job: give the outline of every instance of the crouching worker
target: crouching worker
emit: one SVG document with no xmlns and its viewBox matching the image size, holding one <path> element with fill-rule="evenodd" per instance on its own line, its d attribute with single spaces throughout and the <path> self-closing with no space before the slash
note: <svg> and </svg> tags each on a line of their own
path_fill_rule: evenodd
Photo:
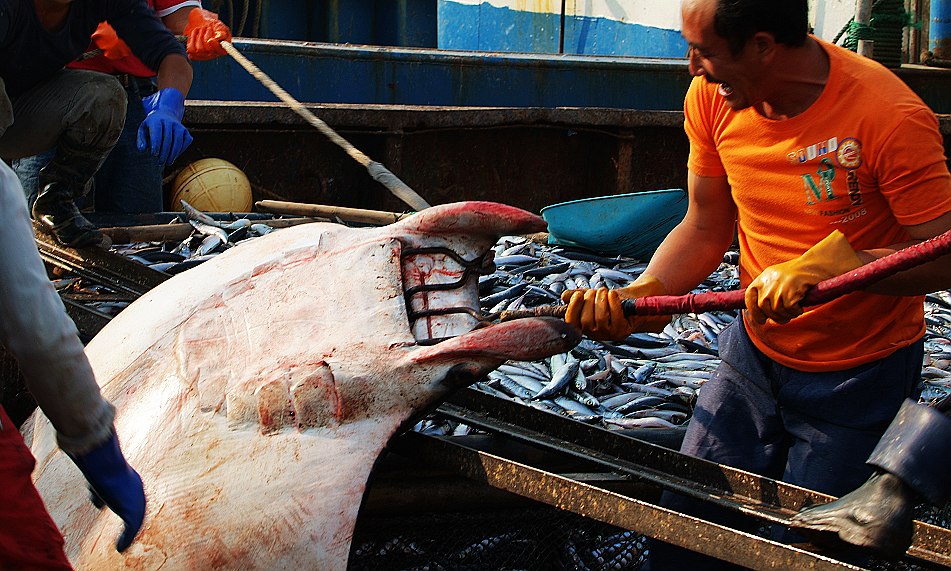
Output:
<svg viewBox="0 0 951 571">
<path fill-rule="evenodd" d="M 898 557 L 907 550 L 912 540 L 914 506 L 924 499 L 939 507 L 951 500 L 951 395 L 931 407 L 919 405 L 910 400 L 905 402 L 868 460 L 875 472 L 865 484 L 839 499 L 824 505 L 806 509 L 792 518 L 793 525 L 809 530 L 835 533 L 843 541 L 873 550 L 888 557 Z"/>
<path fill-rule="evenodd" d="M 191 85 L 192 71 L 184 49 L 143 0 L 117 0 L 109 3 L 90 0 L 0 0 L 0 96 L 0 157 L 7 161 L 37 154 L 55 147 L 53 159 L 38 173 L 38 195 L 32 207 L 32 217 L 61 244 L 72 247 L 105 245 L 103 234 L 82 215 L 75 201 L 85 195 L 92 179 L 122 132 L 126 108 L 126 94 L 116 77 L 84 70 L 63 69 L 85 51 L 100 22 L 108 20 L 143 62 L 158 72 L 158 91 L 147 111 L 144 135 L 153 149 L 185 148 L 190 137 L 181 124 L 184 97 Z"/>
<path fill-rule="evenodd" d="M 152 213 L 163 210 L 163 173 L 166 166 L 172 164 L 189 145 L 191 138 L 183 128 L 183 137 L 172 137 L 165 140 L 149 136 L 151 126 L 146 114 L 157 103 L 173 103 L 156 94 L 155 72 L 136 57 L 108 22 L 102 22 L 93 34 L 90 55 L 96 50 L 102 52 L 67 64 L 67 68 L 97 71 L 115 76 L 124 87 L 127 99 L 125 123 L 117 142 L 93 179 L 94 211 L 131 214 Z M 231 31 L 214 14 L 202 9 L 198 0 L 146 0 L 172 33 L 188 35 L 187 48 L 188 58 L 194 61 L 211 59 L 226 54 L 220 41 L 232 41 Z M 28 205 L 33 206 L 38 192 L 38 173 L 55 155 L 56 149 L 50 149 L 42 154 L 18 159 L 11 163 L 28 197 Z"/>
</svg>

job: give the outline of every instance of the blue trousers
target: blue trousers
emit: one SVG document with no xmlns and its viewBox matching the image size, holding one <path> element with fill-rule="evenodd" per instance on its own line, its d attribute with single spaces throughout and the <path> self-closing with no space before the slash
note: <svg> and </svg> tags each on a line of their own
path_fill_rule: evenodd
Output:
<svg viewBox="0 0 951 571">
<path fill-rule="evenodd" d="M 160 212 L 165 209 L 162 191 L 162 175 L 164 166 L 154 157 L 147 152 L 139 152 L 136 143 L 137 131 L 146 114 L 141 99 L 154 93 L 155 88 L 149 79 L 121 75 L 127 95 L 127 105 L 125 123 L 117 143 L 93 178 L 93 203 L 95 211 L 131 214 Z M 31 209 L 38 192 L 38 173 L 54 156 L 55 148 L 39 154 L 11 161 L 11 165 L 19 178 L 27 196 L 28 205 Z M 80 207 L 89 206 L 76 201 Z"/>
<path fill-rule="evenodd" d="M 721 366 L 702 388 L 680 452 L 839 497 L 857 488 L 870 477 L 872 470 L 865 462 L 906 398 L 918 399 L 923 355 L 922 339 L 880 360 L 847 370 L 817 373 L 801 372 L 776 363 L 761 353 L 751 342 L 741 319 L 737 320 L 719 335 Z M 738 569 L 730 564 L 655 540 L 651 542 L 649 568 L 653 571 L 679 570 Z M 752 533 L 759 527 L 756 520 L 665 491 L 661 500 L 661 506 Z M 800 538 L 784 529 L 773 535 L 777 541 L 794 541 Z"/>
</svg>

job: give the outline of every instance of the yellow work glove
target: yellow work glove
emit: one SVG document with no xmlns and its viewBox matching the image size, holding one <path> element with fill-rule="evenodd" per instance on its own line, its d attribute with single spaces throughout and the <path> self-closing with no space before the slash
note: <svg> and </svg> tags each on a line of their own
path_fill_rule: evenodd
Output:
<svg viewBox="0 0 951 571">
<path fill-rule="evenodd" d="M 825 238 L 798 257 L 791 260 L 768 267 L 750 283 L 745 292 L 745 304 L 752 318 L 759 324 L 764 324 L 768 318 L 780 323 L 786 323 L 803 313 L 800 303 L 809 289 L 821 281 L 846 273 L 860 267 L 863 263 L 842 233 L 836 229 Z"/>
<path fill-rule="evenodd" d="M 601 340 L 620 340 L 635 332 L 660 332 L 670 321 L 670 316 L 638 316 L 626 317 L 623 312 L 622 300 L 667 294 L 666 288 L 656 277 L 643 273 L 637 280 L 627 287 L 611 290 L 605 288 L 581 290 L 568 290 L 562 293 L 562 300 L 568 304 L 565 320 L 581 330 L 589 338 Z"/>
</svg>

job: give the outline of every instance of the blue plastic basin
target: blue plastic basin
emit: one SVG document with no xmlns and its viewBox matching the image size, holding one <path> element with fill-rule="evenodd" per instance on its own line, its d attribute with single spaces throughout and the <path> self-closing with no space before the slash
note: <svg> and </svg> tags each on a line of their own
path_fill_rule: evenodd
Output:
<svg viewBox="0 0 951 571">
<path fill-rule="evenodd" d="M 602 254 L 627 256 L 643 260 L 649 259 L 668 233 L 682 221 L 687 209 L 687 193 L 682 189 L 667 189 L 583 199 L 555 204 L 542 209 L 541 214 L 548 224 L 549 243 L 582 247 Z"/>
</svg>

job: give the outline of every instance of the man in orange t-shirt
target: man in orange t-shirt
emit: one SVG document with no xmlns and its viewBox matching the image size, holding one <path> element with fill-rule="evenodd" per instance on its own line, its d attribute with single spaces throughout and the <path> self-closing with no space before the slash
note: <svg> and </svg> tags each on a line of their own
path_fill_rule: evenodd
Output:
<svg viewBox="0 0 951 571">
<path fill-rule="evenodd" d="M 951 287 L 951 259 L 947 257 L 915 268 L 821 306 L 804 309 L 799 303 L 812 285 L 951 229 L 951 181 L 935 114 L 890 71 L 876 63 L 808 34 L 807 1 L 767 2 L 760 0 L 683 0 L 681 30 L 690 47 L 689 70 L 694 77 L 685 99 L 685 129 L 690 141 L 687 215 L 658 248 L 643 275 L 626 289 L 568 291 L 562 298 L 569 303 L 566 319 L 594 338 L 622 339 L 634 331 L 661 330 L 669 317 L 623 317 L 620 300 L 645 296 L 688 293 L 716 269 L 737 233 L 740 249 L 740 283 L 747 288 L 745 313 L 719 336 L 721 366 L 701 392 L 680 451 L 833 495 L 842 495 L 864 482 L 873 471 L 865 462 L 905 399 L 918 399 L 923 350 L 923 294 Z M 651 570 L 720 568 L 723 563 L 655 542 Z M 718 514 L 667 493 L 663 505 L 740 527 L 746 524 L 731 514 Z"/>
<path fill-rule="evenodd" d="M 102 23 L 94 34 L 90 52 L 97 49 L 101 52 L 92 57 L 75 61 L 67 66 L 72 69 L 82 69 L 111 74 L 119 79 L 126 91 L 128 103 L 125 124 L 118 142 L 94 177 L 94 206 L 96 211 L 131 214 L 159 212 L 164 209 L 162 189 L 163 171 L 166 163 L 172 163 L 192 139 L 188 134 L 184 145 L 163 154 L 160 145 L 151 146 L 140 134 L 139 129 L 147 114 L 143 104 L 155 96 L 157 90 L 154 80 L 156 73 L 135 56 L 107 23 Z M 190 60 L 207 60 L 226 54 L 219 42 L 231 40 L 230 29 L 211 12 L 202 9 L 200 0 L 146 0 L 148 5 L 172 33 L 188 35 L 187 52 Z M 12 161 L 12 166 L 22 183 L 31 207 L 37 195 L 39 170 L 53 157 L 55 149 L 42 154 Z"/>
</svg>

